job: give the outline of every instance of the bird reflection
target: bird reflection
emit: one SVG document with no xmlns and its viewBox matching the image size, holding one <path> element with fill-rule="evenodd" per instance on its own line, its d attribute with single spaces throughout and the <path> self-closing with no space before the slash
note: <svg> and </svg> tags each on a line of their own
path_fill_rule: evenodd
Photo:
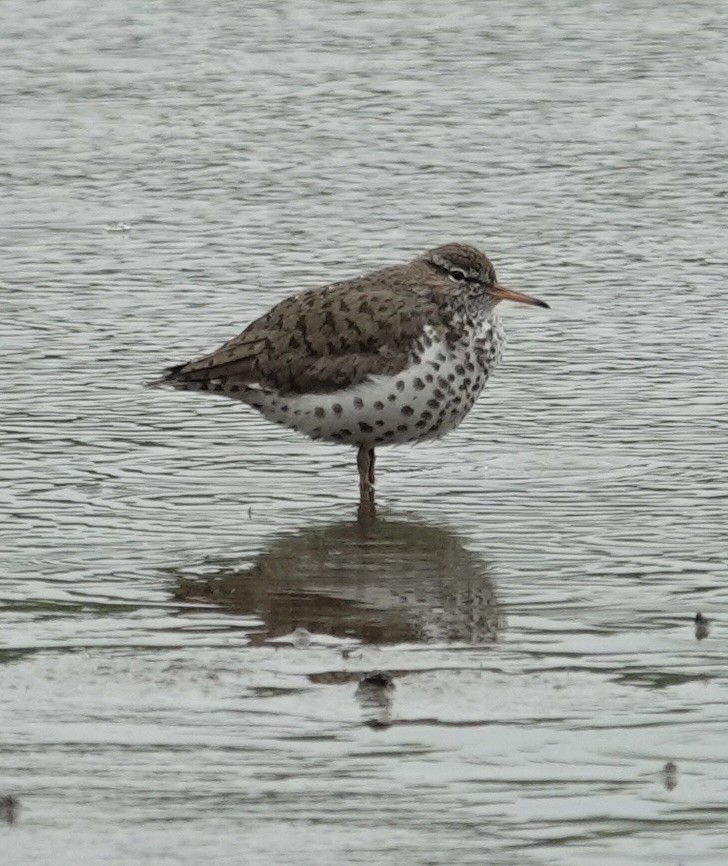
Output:
<svg viewBox="0 0 728 866">
<path fill-rule="evenodd" d="M 250 636 L 253 643 L 293 633 L 299 627 L 315 633 L 376 643 L 451 641 L 479 642 L 493 640 L 502 624 L 488 564 L 466 549 L 457 534 L 440 526 L 417 522 L 385 519 L 368 525 L 345 523 L 310 527 L 278 537 L 247 567 L 221 562 L 211 563 L 217 570 L 210 574 L 207 561 L 205 578 L 191 577 L 178 570 L 175 598 L 212 601 L 236 612 L 255 613 L 263 620 L 264 627 Z"/>
</svg>

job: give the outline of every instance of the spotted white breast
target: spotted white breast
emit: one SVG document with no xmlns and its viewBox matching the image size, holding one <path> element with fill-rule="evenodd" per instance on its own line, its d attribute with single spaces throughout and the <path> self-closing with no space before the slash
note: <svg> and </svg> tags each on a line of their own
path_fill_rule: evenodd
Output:
<svg viewBox="0 0 728 866">
<path fill-rule="evenodd" d="M 316 440 L 367 447 L 412 443 L 440 437 L 460 424 L 482 391 L 492 370 L 499 363 L 504 342 L 504 333 L 496 316 L 464 323 L 455 340 L 427 326 L 413 348 L 408 366 L 396 375 L 374 375 L 356 386 L 329 393 L 282 395 L 276 390 L 252 386 L 241 389 L 236 397 L 259 410 L 267 419 L 298 431 Z"/>
</svg>

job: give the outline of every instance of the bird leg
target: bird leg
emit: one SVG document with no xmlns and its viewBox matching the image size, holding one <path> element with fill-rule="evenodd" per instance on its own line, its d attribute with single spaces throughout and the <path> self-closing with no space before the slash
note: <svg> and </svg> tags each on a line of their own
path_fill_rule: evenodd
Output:
<svg viewBox="0 0 728 866">
<path fill-rule="evenodd" d="M 360 499 L 358 511 L 358 521 L 364 521 L 372 519 L 376 516 L 374 483 L 375 477 L 374 467 L 375 463 L 375 456 L 374 449 L 360 446 L 357 455 L 357 464 L 359 473 L 360 491 Z"/>
</svg>

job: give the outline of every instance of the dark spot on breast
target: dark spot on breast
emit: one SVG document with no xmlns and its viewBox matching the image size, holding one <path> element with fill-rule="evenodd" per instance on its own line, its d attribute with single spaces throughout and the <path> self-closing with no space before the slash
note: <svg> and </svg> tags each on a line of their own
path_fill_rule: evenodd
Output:
<svg viewBox="0 0 728 866">
<path fill-rule="evenodd" d="M 299 409 L 297 409 L 293 411 L 294 416 L 300 416 L 301 414 L 301 410 Z"/>
<path fill-rule="evenodd" d="M 444 378 L 439 376 L 437 381 L 440 388 L 448 389 L 448 381 Z M 454 375 L 453 378 L 454 380 Z"/>
<path fill-rule="evenodd" d="M 422 420 L 421 420 L 417 422 L 416 422 L 415 426 L 416 428 L 421 429 L 425 427 L 427 422 Z"/>
<path fill-rule="evenodd" d="M 426 374 L 425 375 L 425 381 L 431 384 L 434 380 L 433 374 L 428 373 Z"/>
<path fill-rule="evenodd" d="M 411 406 L 407 405 L 406 405 L 401 408 L 401 411 L 402 415 L 407 416 L 411 416 L 414 414 L 414 410 Z"/>
<path fill-rule="evenodd" d="M 376 401 L 373 403 L 373 407 L 377 410 L 382 410 L 384 407 L 384 403 L 381 401 Z"/>
<path fill-rule="evenodd" d="M 365 433 L 369 433 L 373 432 L 373 427 L 369 424 L 365 422 L 359 422 L 359 427 L 360 431 Z"/>
<path fill-rule="evenodd" d="M 402 432 L 404 433 L 409 431 L 409 429 L 408 425 L 401 424 L 403 425 L 397 425 L 397 430 L 398 432 Z"/>
<path fill-rule="evenodd" d="M 433 414 L 426 410 L 421 413 L 420 418 L 425 420 L 428 421 L 432 419 L 433 418 Z"/>
<path fill-rule="evenodd" d="M 335 414 L 338 415 L 342 414 L 343 409 L 341 405 L 337 403 L 332 404 L 332 409 Z"/>
<path fill-rule="evenodd" d="M 430 367 L 437 372 L 440 368 L 440 363 L 433 361 L 429 362 Z"/>
<path fill-rule="evenodd" d="M 356 409 L 362 409 L 364 405 L 364 403 L 362 399 L 358 397 L 354 397 L 353 404 Z"/>
<path fill-rule="evenodd" d="M 331 439 L 338 440 L 340 440 L 342 437 L 341 433 L 337 432 L 333 432 L 329 434 Z"/>
<path fill-rule="evenodd" d="M 382 435 L 383 437 L 390 438 L 394 436 L 396 431 L 392 430 L 386 430 Z"/>
<path fill-rule="evenodd" d="M 344 428 L 342 428 L 339 432 L 340 436 L 345 437 L 343 436 L 349 437 L 352 435 L 352 431 L 348 429 Z"/>
<path fill-rule="evenodd" d="M 458 364 L 455 368 L 455 373 L 459 376 L 464 376 L 465 374 L 465 368 L 462 364 Z"/>
<path fill-rule="evenodd" d="M 280 407 L 281 412 L 286 413 L 289 411 L 290 407 L 286 404 L 285 404 Z"/>
<path fill-rule="evenodd" d="M 450 373 L 447 378 L 449 382 L 454 382 L 456 377 L 454 373 Z"/>
<path fill-rule="evenodd" d="M 376 421 L 375 424 L 377 427 L 381 427 L 384 426 L 384 421 L 380 419 Z"/>
<path fill-rule="evenodd" d="M 442 353 L 437 353 L 436 357 L 439 362 L 444 363 L 447 359 L 446 355 Z"/>
<path fill-rule="evenodd" d="M 325 410 L 321 407 L 316 407 L 314 411 L 314 415 L 319 418 L 321 418 L 325 417 Z"/>
<path fill-rule="evenodd" d="M 434 409 L 438 409 L 440 404 L 439 405 L 439 401 L 434 399 L 427 400 L 427 404 L 430 408 Z"/>
<path fill-rule="evenodd" d="M 438 401 L 439 400 L 443 399 L 445 395 L 444 394 L 440 389 L 435 389 L 433 393 L 434 399 L 435 397 Z"/>
<path fill-rule="evenodd" d="M 397 396 L 394 394 L 390 394 L 387 396 L 387 400 L 390 402 L 394 402 L 397 400 Z"/>
<path fill-rule="evenodd" d="M 397 380 L 396 385 L 396 389 L 401 392 L 405 390 L 405 384 L 403 380 Z"/>
<path fill-rule="evenodd" d="M 417 377 L 413 380 L 414 389 L 419 390 L 424 390 L 425 386 L 424 382 L 421 378 Z"/>
</svg>

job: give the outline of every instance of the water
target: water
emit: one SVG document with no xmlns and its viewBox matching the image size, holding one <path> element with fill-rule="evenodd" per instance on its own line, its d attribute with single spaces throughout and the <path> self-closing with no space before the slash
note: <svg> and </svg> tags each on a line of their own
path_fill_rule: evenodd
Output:
<svg viewBox="0 0 728 866">
<path fill-rule="evenodd" d="M 21 805 L 0 804 L 2 863 L 398 864 L 723 864 L 728 843 L 728 679 L 726 675 L 726 359 L 726 17 L 715 3 L 356 3 L 32 3 L 3 3 L 0 238 L 3 248 L 0 331 L 2 341 L 0 789 Z M 287 293 L 408 257 L 453 238 L 475 243 L 491 254 L 503 282 L 549 300 L 552 311 L 506 308 L 506 361 L 463 428 L 436 445 L 380 452 L 381 526 L 363 535 L 351 523 L 357 490 L 352 453 L 299 439 L 229 402 L 141 388 L 166 365 L 214 347 Z M 699 610 L 712 620 L 709 636 L 697 640 L 692 620 Z M 392 685 L 358 685 L 373 670 L 390 674 Z"/>
</svg>

